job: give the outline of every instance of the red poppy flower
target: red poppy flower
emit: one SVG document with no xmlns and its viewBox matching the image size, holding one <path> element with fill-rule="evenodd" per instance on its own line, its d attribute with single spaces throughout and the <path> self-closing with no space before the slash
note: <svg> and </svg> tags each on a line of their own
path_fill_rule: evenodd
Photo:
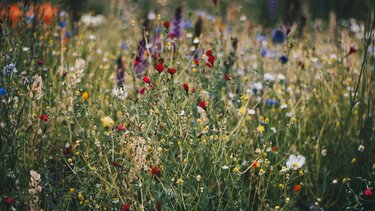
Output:
<svg viewBox="0 0 375 211">
<path fill-rule="evenodd" d="M 207 106 L 205 101 L 199 101 L 198 104 L 198 106 L 205 110 L 206 110 L 206 108 Z"/>
<path fill-rule="evenodd" d="M 122 125 L 118 125 L 118 130 L 123 131 L 125 131 L 125 127 Z"/>
<path fill-rule="evenodd" d="M 184 90 L 187 92 L 189 91 L 189 85 L 185 83 L 183 85 Z"/>
<path fill-rule="evenodd" d="M 6 200 L 6 204 L 9 205 L 13 204 L 14 200 L 14 198 L 12 197 L 7 197 Z"/>
<path fill-rule="evenodd" d="M 293 191 L 297 193 L 301 191 L 302 187 L 300 184 L 296 184 L 293 188 Z"/>
<path fill-rule="evenodd" d="M 165 68 L 164 67 L 162 63 L 158 63 L 160 64 L 157 64 L 155 68 L 159 73 L 163 72 Z"/>
<path fill-rule="evenodd" d="M 197 57 L 194 61 L 197 66 L 199 66 L 199 59 Z"/>
<path fill-rule="evenodd" d="M 53 18 L 54 18 L 56 11 L 57 13 L 57 8 L 53 8 L 51 3 L 44 3 L 42 4 L 41 4 L 38 10 L 39 12 L 39 19 L 42 19 L 45 25 L 47 25 L 47 26 L 51 24 Z"/>
<path fill-rule="evenodd" d="M 163 26 L 168 29 L 170 26 L 170 22 L 166 21 L 163 23 Z"/>
<path fill-rule="evenodd" d="M 145 91 L 145 88 L 140 88 L 142 89 L 139 89 L 138 93 L 143 95 Z"/>
<path fill-rule="evenodd" d="M 229 74 L 227 74 L 229 73 L 225 74 L 225 80 L 227 81 L 231 80 L 231 78 Z"/>
<path fill-rule="evenodd" d="M 43 60 L 39 59 L 37 62 L 37 63 L 39 66 L 43 65 Z"/>
<path fill-rule="evenodd" d="M 113 163 L 112 163 L 114 167 L 121 167 L 121 163 L 117 161 L 113 161 Z"/>
<path fill-rule="evenodd" d="M 15 27 L 21 18 L 22 16 L 22 12 L 18 5 L 19 4 L 13 4 L 9 9 L 9 18 L 11 21 L 11 26 L 14 27 Z"/>
<path fill-rule="evenodd" d="M 356 53 L 357 49 L 356 51 L 355 47 L 351 46 L 353 47 L 350 47 L 348 55 L 350 55 L 354 53 Z"/>
<path fill-rule="evenodd" d="M 176 73 L 176 69 L 170 68 L 166 69 L 168 70 L 168 73 L 172 75 Z"/>
<path fill-rule="evenodd" d="M 64 155 L 71 154 L 73 149 L 71 144 L 66 144 L 63 150 L 63 153 Z"/>
<path fill-rule="evenodd" d="M 172 39 L 175 37 L 174 33 L 171 33 L 167 36 Z"/>
<path fill-rule="evenodd" d="M 366 188 L 363 192 L 364 195 L 367 196 L 372 196 L 373 194 L 373 192 L 371 188 Z"/>
<path fill-rule="evenodd" d="M 121 206 L 121 210 L 126 211 L 130 210 L 130 204 L 129 204 L 125 203 L 127 204 L 122 204 Z"/>
<path fill-rule="evenodd" d="M 277 152 L 277 150 L 276 146 L 272 146 L 271 150 L 273 151 L 271 152 L 275 152 L 273 153 Z"/>
<path fill-rule="evenodd" d="M 155 176 L 158 176 L 160 174 L 160 170 L 157 166 L 153 166 L 151 169 L 151 174 Z"/>
<path fill-rule="evenodd" d="M 44 114 L 39 117 L 41 121 L 42 120 L 46 122 L 48 121 L 48 115 Z"/>
<path fill-rule="evenodd" d="M 299 65 L 303 71 L 305 66 L 303 62 L 299 61 L 298 63 L 298 67 Z"/>
<path fill-rule="evenodd" d="M 208 57 L 208 63 L 209 61 L 212 65 L 215 61 L 215 56 L 212 56 L 212 55 Z"/>
<path fill-rule="evenodd" d="M 195 93 L 195 88 L 194 85 L 191 89 L 191 93 Z"/>
<path fill-rule="evenodd" d="M 133 62 L 134 66 L 137 66 L 140 62 L 141 64 L 141 61 L 138 56 L 137 58 L 135 58 Z"/>
<path fill-rule="evenodd" d="M 159 200 L 156 204 L 156 207 L 157 211 L 161 211 L 162 209 L 162 204 Z"/>
<path fill-rule="evenodd" d="M 206 62 L 206 66 L 210 68 L 212 68 L 213 65 L 209 62 Z"/>
<path fill-rule="evenodd" d="M 144 76 L 143 79 L 144 82 L 148 84 L 150 84 L 150 82 L 151 82 L 149 77 L 148 76 Z"/>
<path fill-rule="evenodd" d="M 207 50 L 205 54 L 207 55 L 205 56 L 212 56 L 212 50 Z"/>
</svg>

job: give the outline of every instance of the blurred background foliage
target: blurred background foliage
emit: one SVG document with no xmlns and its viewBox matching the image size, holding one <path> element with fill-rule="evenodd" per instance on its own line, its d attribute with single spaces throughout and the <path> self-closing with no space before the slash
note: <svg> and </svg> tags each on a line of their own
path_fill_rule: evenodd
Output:
<svg viewBox="0 0 375 211">
<path fill-rule="evenodd" d="M 287 0 L 184 0 L 186 1 L 178 0 L 50 0 L 54 3 L 61 4 L 63 8 L 73 13 L 73 17 L 76 19 L 83 13 L 91 12 L 95 14 L 106 14 L 114 12 L 110 7 L 119 4 L 123 5 L 129 3 L 135 4 L 146 13 L 150 10 L 156 10 L 162 6 L 173 9 L 181 5 L 190 9 L 200 9 L 217 14 L 225 19 L 226 11 L 233 4 L 241 5 L 242 12 L 250 19 L 254 22 L 270 26 L 285 20 L 290 4 L 300 4 L 300 13 L 307 17 L 308 21 L 319 19 L 329 21 L 329 15 L 332 11 L 336 14 L 338 19 L 347 19 L 354 18 L 358 20 L 365 20 L 363 11 L 366 6 L 374 0 Z M 273 3 L 276 9 L 274 18 L 271 17 L 270 8 Z M 1 3 L 9 3 L 20 2 L 20 0 L 0 0 Z M 44 2 L 43 0 L 23 0 L 22 2 L 33 3 Z"/>
</svg>

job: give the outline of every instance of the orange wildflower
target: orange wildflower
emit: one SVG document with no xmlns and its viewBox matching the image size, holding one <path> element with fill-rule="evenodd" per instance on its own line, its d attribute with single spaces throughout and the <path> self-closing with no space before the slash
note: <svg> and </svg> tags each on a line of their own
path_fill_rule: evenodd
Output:
<svg viewBox="0 0 375 211">
<path fill-rule="evenodd" d="M 11 27 L 15 27 L 18 23 L 21 18 L 22 14 L 22 12 L 19 7 L 18 4 L 14 4 L 10 6 L 9 13 L 9 19 L 11 22 Z"/>
</svg>

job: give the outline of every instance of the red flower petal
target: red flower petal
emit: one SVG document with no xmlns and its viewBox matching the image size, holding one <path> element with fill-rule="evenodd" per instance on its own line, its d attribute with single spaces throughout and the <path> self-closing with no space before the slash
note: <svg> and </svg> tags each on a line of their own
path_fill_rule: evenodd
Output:
<svg viewBox="0 0 375 211">
<path fill-rule="evenodd" d="M 164 67 L 162 63 L 158 63 L 160 64 L 157 64 L 155 68 L 159 73 L 163 72 L 165 68 Z"/>
<path fill-rule="evenodd" d="M 172 75 L 176 73 L 176 69 L 170 68 L 168 68 L 168 73 Z"/>
<path fill-rule="evenodd" d="M 212 50 L 207 50 L 206 53 L 207 56 L 212 56 Z"/>
<path fill-rule="evenodd" d="M 198 104 L 198 106 L 205 110 L 206 110 L 206 108 L 207 106 L 205 101 L 199 101 Z"/>
<path fill-rule="evenodd" d="M 144 76 L 143 79 L 144 82 L 148 84 L 150 84 L 150 82 L 151 82 L 149 77 L 148 76 Z"/>
</svg>

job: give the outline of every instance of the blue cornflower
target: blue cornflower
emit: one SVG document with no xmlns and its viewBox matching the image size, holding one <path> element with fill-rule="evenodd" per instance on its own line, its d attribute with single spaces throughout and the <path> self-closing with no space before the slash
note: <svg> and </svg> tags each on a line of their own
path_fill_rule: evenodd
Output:
<svg viewBox="0 0 375 211">
<path fill-rule="evenodd" d="M 62 28 L 66 27 L 67 26 L 67 22 L 66 21 L 63 21 L 59 22 L 59 27 Z"/>
<path fill-rule="evenodd" d="M 280 57 L 279 60 L 281 64 L 286 64 L 288 61 L 288 57 L 284 55 Z"/>
<path fill-rule="evenodd" d="M 286 40 L 286 36 L 284 32 L 282 30 L 278 29 L 274 30 L 272 32 L 272 41 L 277 44 L 281 44 L 282 43 Z"/>
<path fill-rule="evenodd" d="M 72 32 L 68 31 L 65 33 L 65 35 L 69 40 L 72 36 Z"/>
<path fill-rule="evenodd" d="M 0 88 L 0 96 L 2 96 L 6 95 L 7 92 L 5 88 Z"/>
<path fill-rule="evenodd" d="M 271 106 L 275 106 L 279 104 L 277 100 L 271 99 L 266 99 L 266 105 Z"/>
<path fill-rule="evenodd" d="M 3 69 L 3 74 L 5 75 L 9 75 L 13 73 L 16 73 L 17 71 L 15 64 L 8 64 L 10 65 L 6 65 Z"/>
<path fill-rule="evenodd" d="M 189 20 L 185 20 L 184 23 L 184 28 L 187 29 L 191 29 L 193 27 L 191 22 Z"/>
<path fill-rule="evenodd" d="M 266 56 L 268 52 L 267 49 L 263 48 L 260 48 L 260 54 L 263 58 L 264 57 Z"/>
</svg>

